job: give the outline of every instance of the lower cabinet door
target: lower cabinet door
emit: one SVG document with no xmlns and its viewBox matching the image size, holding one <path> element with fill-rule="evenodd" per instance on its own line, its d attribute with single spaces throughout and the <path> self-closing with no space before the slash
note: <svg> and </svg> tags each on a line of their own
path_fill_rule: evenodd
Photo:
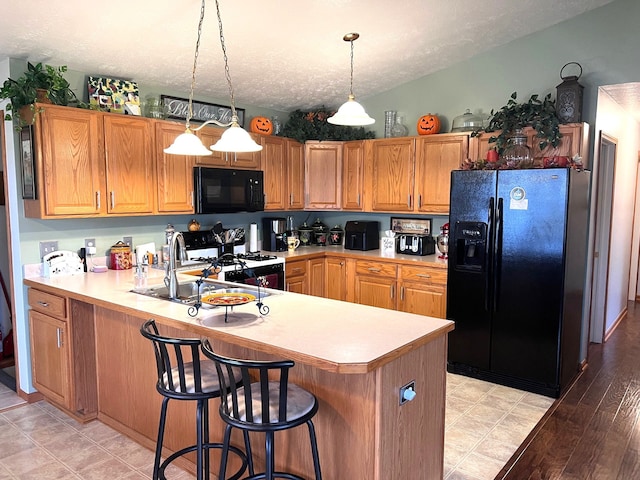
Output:
<svg viewBox="0 0 640 480">
<path fill-rule="evenodd" d="M 70 389 L 70 383 L 69 336 L 66 322 L 32 310 L 29 313 L 31 337 L 31 354 L 33 381 L 35 387 L 45 396 L 54 402 L 71 409 L 70 400 L 71 396 Z"/>
<path fill-rule="evenodd" d="M 440 318 L 446 318 L 446 288 L 442 286 L 433 286 L 423 285 L 416 283 L 401 283 L 398 304 L 398 310 L 411 313 Z"/>
<path fill-rule="evenodd" d="M 355 279 L 355 287 L 356 303 L 395 310 L 396 306 L 395 290 L 396 284 L 396 280 L 379 276 L 357 275 Z"/>
</svg>

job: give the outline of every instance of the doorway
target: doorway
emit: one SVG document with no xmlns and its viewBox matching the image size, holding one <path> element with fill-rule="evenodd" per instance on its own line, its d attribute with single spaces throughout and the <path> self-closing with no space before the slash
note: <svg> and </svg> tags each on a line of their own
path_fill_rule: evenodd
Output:
<svg viewBox="0 0 640 480">
<path fill-rule="evenodd" d="M 607 314 L 607 295 L 609 279 L 608 274 L 609 268 L 611 229 L 614 193 L 615 189 L 614 182 L 617 145 L 617 139 L 600 131 L 597 145 L 599 156 L 597 171 L 595 229 L 592 280 L 590 322 L 590 341 L 596 343 L 602 343 L 604 338 Z"/>
</svg>

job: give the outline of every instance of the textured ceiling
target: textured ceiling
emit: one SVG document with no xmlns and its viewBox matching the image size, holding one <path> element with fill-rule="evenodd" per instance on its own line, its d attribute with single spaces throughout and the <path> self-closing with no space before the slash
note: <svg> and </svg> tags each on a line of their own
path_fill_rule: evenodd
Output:
<svg viewBox="0 0 640 480">
<path fill-rule="evenodd" d="M 361 38 L 354 44 L 354 93 L 360 100 L 446 67 L 494 47 L 542 29 L 608 3 L 613 0 L 402 0 L 395 2 L 387 0 L 219 0 L 231 75 L 237 103 L 287 111 L 325 106 L 335 107 L 344 102 L 349 91 L 350 54 L 349 43 L 342 40 L 344 33 L 359 32 Z M 135 80 L 139 83 L 185 92 L 189 90 L 201 0 L 135 0 L 124 3 L 95 3 L 82 0 L 0 0 L 0 56 L 61 65 L 90 74 Z M 228 98 L 228 90 L 225 81 L 214 0 L 207 0 L 194 97 Z"/>
</svg>

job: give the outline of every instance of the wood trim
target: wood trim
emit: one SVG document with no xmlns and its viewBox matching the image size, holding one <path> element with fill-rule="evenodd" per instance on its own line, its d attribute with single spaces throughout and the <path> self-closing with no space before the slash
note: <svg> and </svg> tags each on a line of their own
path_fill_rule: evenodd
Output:
<svg viewBox="0 0 640 480">
<path fill-rule="evenodd" d="M 620 324 L 627 316 L 628 312 L 628 308 L 626 306 L 620 314 L 619 314 L 611 328 L 607 331 L 605 331 L 605 335 L 603 340 L 605 343 Z"/>
</svg>

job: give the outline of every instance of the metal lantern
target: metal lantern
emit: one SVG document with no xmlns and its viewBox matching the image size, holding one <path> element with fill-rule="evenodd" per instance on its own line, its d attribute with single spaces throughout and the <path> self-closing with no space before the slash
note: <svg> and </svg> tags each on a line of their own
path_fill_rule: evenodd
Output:
<svg viewBox="0 0 640 480">
<path fill-rule="evenodd" d="M 569 62 L 561 68 L 560 76 L 563 82 L 557 86 L 556 107 L 556 113 L 561 123 L 572 123 L 581 122 L 583 98 L 583 93 L 584 87 L 577 82 L 582 74 L 582 69 L 581 65 L 575 62 Z M 570 65 L 577 65 L 581 72 L 576 76 L 563 76 L 564 69 Z"/>
</svg>

